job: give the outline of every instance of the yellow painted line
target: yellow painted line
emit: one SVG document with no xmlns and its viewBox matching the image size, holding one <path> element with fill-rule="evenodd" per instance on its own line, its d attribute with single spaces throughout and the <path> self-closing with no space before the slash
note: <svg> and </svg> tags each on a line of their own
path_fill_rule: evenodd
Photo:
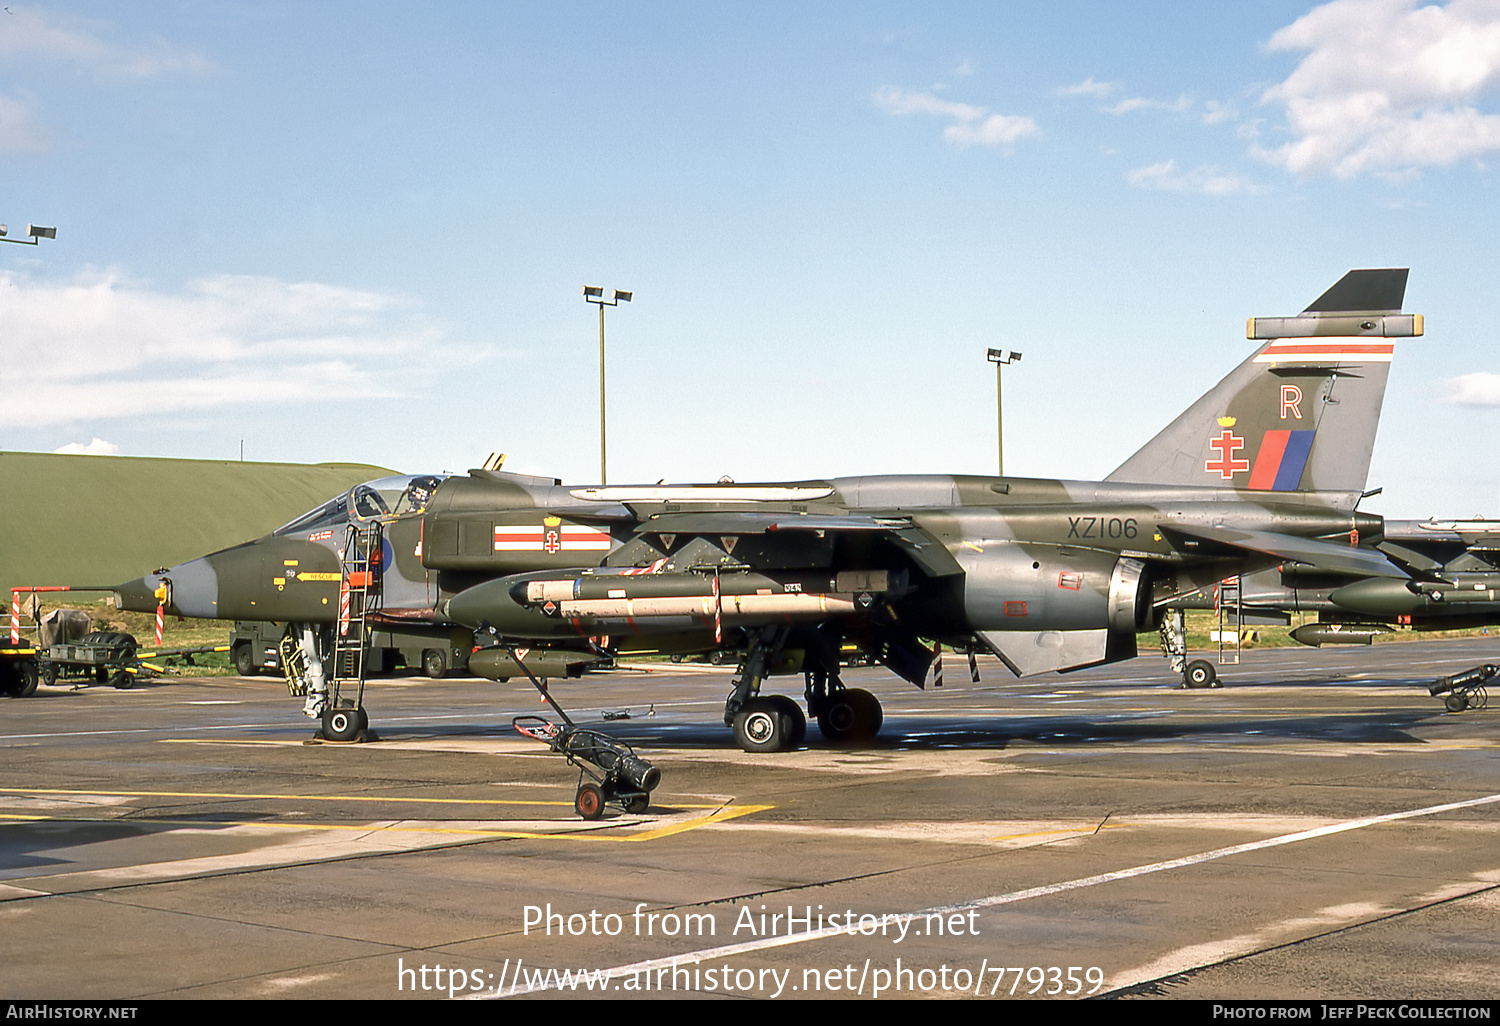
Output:
<svg viewBox="0 0 1500 1026">
<path fill-rule="evenodd" d="M 0 788 L 0 794 L 31 795 L 57 795 L 80 796 L 198 798 L 324 801 L 409 803 L 416 804 L 554 806 L 571 807 L 572 802 L 505 799 L 490 799 L 434 798 L 357 795 L 312 795 L 256 793 L 128 791 L 111 791 L 95 789 L 46 789 Z M 725 807 L 720 804 L 693 804 L 675 803 L 662 808 L 717 809 Z M 757 811 L 763 808 L 758 806 L 746 806 Z"/>
<path fill-rule="evenodd" d="M 620 838 L 596 838 L 601 839 L 633 841 L 643 841 L 652 840 L 738 818 L 758 812 L 769 811 L 776 807 L 772 805 L 748 805 L 746 806 L 723 806 L 706 816 L 675 824 L 668 824 L 653 830 Z"/>
<path fill-rule="evenodd" d="M 987 839 L 993 841 L 1000 841 L 1017 840 L 1055 836 L 1090 836 L 1103 830 L 1116 829 L 1128 825 L 1124 823 L 1112 823 L 1097 827 L 1082 827 L 1071 829 L 1059 829 L 1008 835 L 999 835 Z"/>
<path fill-rule="evenodd" d="M 176 739 L 159 739 L 159 743 L 237 746 L 276 746 L 294 748 L 308 747 L 308 741 L 233 739 L 207 738 L 203 739 L 180 738 Z M 507 757 L 555 757 L 555 753 L 519 738 L 500 737 L 479 739 L 515 747 L 514 752 L 508 749 L 494 754 L 503 754 Z M 318 741 L 316 745 L 345 750 L 366 748 L 365 745 L 348 742 L 336 742 Z M 414 750 L 419 742 L 407 741 L 381 742 L 389 750 Z M 453 752 L 448 748 L 437 747 L 433 750 L 441 752 Z M 425 682 L 414 682 L 419 686 Z M 390 682 L 381 682 L 383 686 Z M 381 750 L 377 746 L 372 750 Z"/>
<path fill-rule="evenodd" d="M 705 827 L 756 812 L 771 810 L 774 806 L 722 806 L 707 815 L 641 832 L 622 835 L 605 835 L 602 831 L 624 824 L 600 823 L 580 832 L 584 824 L 567 824 L 567 830 L 558 832 L 509 830 L 503 828 L 426 826 L 412 821 L 388 824 L 358 823 L 344 824 L 288 823 L 260 821 L 153 819 L 60 819 L 56 817 L 12 814 L 0 814 L 0 821 L 12 821 L 166 826 L 192 829 L 221 830 L 225 827 L 266 828 L 294 831 L 331 831 L 356 832 L 361 834 L 396 833 L 446 835 L 511 839 L 605 841 L 615 843 L 634 843 L 654 840 Z M 531 803 L 561 805 L 570 803 Z"/>
</svg>

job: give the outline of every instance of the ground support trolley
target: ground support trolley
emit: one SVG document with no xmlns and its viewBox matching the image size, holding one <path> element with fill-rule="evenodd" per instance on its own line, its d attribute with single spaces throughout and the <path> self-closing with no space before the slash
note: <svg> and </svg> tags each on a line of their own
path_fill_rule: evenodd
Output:
<svg viewBox="0 0 1500 1026">
<path fill-rule="evenodd" d="M 630 813 L 643 813 L 649 808 L 651 791 L 660 783 L 661 775 L 658 769 L 637 755 L 630 745 L 594 730 L 556 724 L 540 716 L 527 715 L 512 718 L 513 727 L 524 736 L 543 742 L 581 770 L 575 800 L 575 810 L 584 820 L 600 819 L 607 805 L 613 804 Z"/>
</svg>

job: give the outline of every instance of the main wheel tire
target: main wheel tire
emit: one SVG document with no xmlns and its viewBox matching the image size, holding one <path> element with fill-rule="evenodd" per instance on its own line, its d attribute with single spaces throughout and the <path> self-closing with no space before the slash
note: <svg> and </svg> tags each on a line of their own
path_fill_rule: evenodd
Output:
<svg viewBox="0 0 1500 1026">
<path fill-rule="evenodd" d="M 362 709 L 348 708 L 326 710 L 322 716 L 323 732 L 325 739 L 332 741 L 347 742 L 356 740 L 366 727 L 367 721 Z"/>
<path fill-rule="evenodd" d="M 446 654 L 442 649 L 427 649 L 422 653 L 422 664 L 425 674 L 432 679 L 439 679 L 445 676 L 448 669 Z"/>
<path fill-rule="evenodd" d="M 752 698 L 734 715 L 733 726 L 736 743 L 747 753 L 783 751 L 787 746 L 787 721 L 782 707 L 771 698 Z"/>
<path fill-rule="evenodd" d="M 605 800 L 602 790 L 596 785 L 592 783 L 583 783 L 579 788 L 575 798 L 575 810 L 584 820 L 597 820 L 602 817 L 605 807 Z"/>
<path fill-rule="evenodd" d="M 234 666 L 238 675 L 242 677 L 254 676 L 257 670 L 253 646 L 248 642 L 241 642 L 235 646 L 233 653 Z"/>
<path fill-rule="evenodd" d="M 836 743 L 859 743 L 873 739 L 883 723 L 883 709 L 874 695 L 862 689 L 845 689 L 831 696 L 818 718 L 819 729 L 827 739 Z"/>
<path fill-rule="evenodd" d="M 1186 686 L 1192 689 L 1211 688 L 1216 685 L 1217 673 L 1212 663 L 1205 660 L 1195 660 L 1187 664 L 1184 675 Z"/>
<path fill-rule="evenodd" d="M 785 750 L 793 750 L 799 747 L 805 739 L 807 727 L 806 716 L 795 700 L 782 694 L 769 697 L 782 713 L 786 736 Z"/>
</svg>

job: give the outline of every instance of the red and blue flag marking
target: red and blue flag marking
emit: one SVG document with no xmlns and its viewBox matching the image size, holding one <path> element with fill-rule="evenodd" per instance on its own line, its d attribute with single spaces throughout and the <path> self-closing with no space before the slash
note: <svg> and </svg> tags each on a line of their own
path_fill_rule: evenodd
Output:
<svg viewBox="0 0 1500 1026">
<path fill-rule="evenodd" d="M 1267 430 L 1248 481 L 1251 490 L 1295 491 L 1301 480 L 1316 432 L 1315 430 Z"/>
</svg>

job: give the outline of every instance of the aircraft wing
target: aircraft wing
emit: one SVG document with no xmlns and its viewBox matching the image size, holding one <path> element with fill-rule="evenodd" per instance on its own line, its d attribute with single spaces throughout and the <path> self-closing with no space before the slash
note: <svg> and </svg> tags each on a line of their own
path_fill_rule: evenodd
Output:
<svg viewBox="0 0 1500 1026">
<path fill-rule="evenodd" d="M 1490 565 L 1500 568 L 1500 535 L 1482 535 L 1469 544 L 1469 552 Z"/>
<path fill-rule="evenodd" d="M 910 526 L 910 521 L 855 515 L 827 514 L 802 514 L 785 512 L 731 511 L 707 511 L 659 514 L 645 521 L 636 528 L 636 533 L 717 534 L 761 534 L 778 531 L 813 531 L 836 532 L 859 531 L 883 531 Z"/>
<path fill-rule="evenodd" d="M 1409 572 L 1412 576 L 1429 577 L 1443 570 L 1443 563 L 1411 548 L 1391 542 L 1382 542 L 1377 548 L 1384 553 L 1394 562 Z"/>
<path fill-rule="evenodd" d="M 788 512 L 730 511 L 700 511 L 656 515 L 640 524 L 635 533 L 699 534 L 709 536 L 809 532 L 828 534 L 856 532 L 882 534 L 929 577 L 940 577 L 963 573 L 963 569 L 946 547 L 909 519 L 848 514 L 803 514 Z"/>
<path fill-rule="evenodd" d="M 1217 550 L 1229 553 L 1253 553 L 1317 567 L 1329 571 L 1363 576 L 1405 579 L 1410 576 L 1379 551 L 1271 532 L 1220 528 L 1164 527 L 1158 528 L 1177 550 L 1195 555 L 1208 555 Z"/>
</svg>

